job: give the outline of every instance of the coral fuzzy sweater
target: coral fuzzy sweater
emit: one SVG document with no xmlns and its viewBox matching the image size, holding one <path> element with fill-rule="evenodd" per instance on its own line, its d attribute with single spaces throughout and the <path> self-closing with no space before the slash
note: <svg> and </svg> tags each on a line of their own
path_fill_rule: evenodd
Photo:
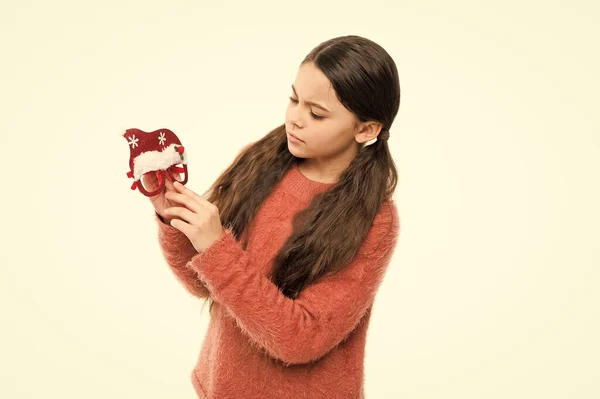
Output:
<svg viewBox="0 0 600 399">
<path fill-rule="evenodd" d="M 215 303 L 197 362 L 191 374 L 191 383 L 200 398 L 233 399 L 266 399 L 273 398 L 336 399 L 363 398 L 365 344 L 371 311 L 375 296 L 395 248 L 399 231 L 399 217 L 392 199 L 386 199 L 356 257 L 339 273 L 319 280 L 305 288 L 296 300 L 286 298 L 266 276 L 273 258 L 292 231 L 291 219 L 294 213 L 308 206 L 314 194 L 329 189 L 333 184 L 316 182 L 304 176 L 296 164 L 282 179 L 264 202 L 249 226 L 249 243 L 245 251 L 229 229 L 214 243 L 202 253 L 197 253 L 187 238 L 175 228 L 162 222 L 157 215 L 159 243 L 168 264 L 178 279 L 189 292 L 199 298 L 213 297 Z"/>
</svg>

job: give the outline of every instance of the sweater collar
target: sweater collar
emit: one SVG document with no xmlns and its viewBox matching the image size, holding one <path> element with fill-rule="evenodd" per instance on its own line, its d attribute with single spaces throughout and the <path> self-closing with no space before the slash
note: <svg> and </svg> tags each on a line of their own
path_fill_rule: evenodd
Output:
<svg viewBox="0 0 600 399">
<path fill-rule="evenodd" d="M 284 190 L 291 195 L 304 202 L 310 202 L 310 201 L 314 195 L 328 190 L 336 184 L 334 183 L 324 183 L 312 180 L 305 176 L 299 169 L 297 161 L 294 164 L 284 178 L 283 185 Z"/>
</svg>

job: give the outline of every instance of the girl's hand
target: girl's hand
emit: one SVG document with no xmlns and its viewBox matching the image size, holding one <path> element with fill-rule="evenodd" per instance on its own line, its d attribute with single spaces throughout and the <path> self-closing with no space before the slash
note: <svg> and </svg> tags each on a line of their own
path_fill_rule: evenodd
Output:
<svg viewBox="0 0 600 399">
<path fill-rule="evenodd" d="M 176 192 L 172 182 L 170 174 L 166 172 L 165 177 L 165 188 L 155 195 L 149 198 L 155 210 L 163 219 L 168 225 L 172 218 L 165 215 L 164 210 L 177 205 L 176 203 L 166 198 L 165 194 L 168 192 Z M 154 172 L 149 172 L 151 173 L 144 174 L 141 179 L 144 186 L 148 191 L 154 191 L 159 185 L 157 174 Z"/>
<path fill-rule="evenodd" d="M 165 195 L 165 199 L 172 203 L 182 204 L 184 206 L 175 206 L 164 209 L 164 214 L 171 219 L 170 224 L 186 235 L 194 247 L 199 253 L 204 251 L 222 236 L 224 230 L 221 224 L 219 211 L 217 207 L 199 195 L 184 186 L 178 182 L 174 182 L 173 186 L 176 191 L 167 191 Z"/>
</svg>

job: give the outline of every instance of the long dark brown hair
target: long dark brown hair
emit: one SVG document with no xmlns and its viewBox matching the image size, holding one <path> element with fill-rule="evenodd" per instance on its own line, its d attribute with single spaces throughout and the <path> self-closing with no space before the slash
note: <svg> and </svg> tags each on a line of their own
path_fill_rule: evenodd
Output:
<svg viewBox="0 0 600 399">
<path fill-rule="evenodd" d="M 326 191 L 314 196 L 309 206 L 296 214 L 292 220 L 293 232 L 275 256 L 270 278 L 285 296 L 295 299 L 304 288 L 327 274 L 335 273 L 347 265 L 357 253 L 382 205 L 392 196 L 397 184 L 397 171 L 386 140 L 379 140 L 365 147 L 358 143 L 360 150 L 336 183 Z M 377 121 L 383 125 L 382 131 L 389 129 L 398 111 L 400 102 L 400 87 L 397 69 L 393 60 L 382 47 L 370 40 L 359 36 L 351 35 L 330 39 L 320 44 L 309 53 L 301 63 L 314 63 L 330 81 L 340 102 L 362 122 Z M 285 124 L 281 124 L 241 152 L 203 195 L 209 201 L 218 207 L 223 227 L 230 227 L 245 250 L 247 243 L 246 228 L 271 190 L 299 160 L 288 149 Z"/>
</svg>

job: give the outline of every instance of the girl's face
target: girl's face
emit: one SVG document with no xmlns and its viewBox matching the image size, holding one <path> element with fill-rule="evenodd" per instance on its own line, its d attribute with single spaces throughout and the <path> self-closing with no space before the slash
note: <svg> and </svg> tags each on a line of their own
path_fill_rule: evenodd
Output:
<svg viewBox="0 0 600 399">
<path fill-rule="evenodd" d="M 347 151 L 356 133 L 355 126 L 357 119 L 338 99 L 328 79 L 313 63 L 306 63 L 299 68 L 295 81 L 290 90 L 291 94 L 286 112 L 285 124 L 288 135 L 288 148 L 293 155 L 302 158 L 312 158 L 327 157 Z M 298 137 L 302 142 L 296 143 L 289 138 L 290 133 Z"/>
</svg>

